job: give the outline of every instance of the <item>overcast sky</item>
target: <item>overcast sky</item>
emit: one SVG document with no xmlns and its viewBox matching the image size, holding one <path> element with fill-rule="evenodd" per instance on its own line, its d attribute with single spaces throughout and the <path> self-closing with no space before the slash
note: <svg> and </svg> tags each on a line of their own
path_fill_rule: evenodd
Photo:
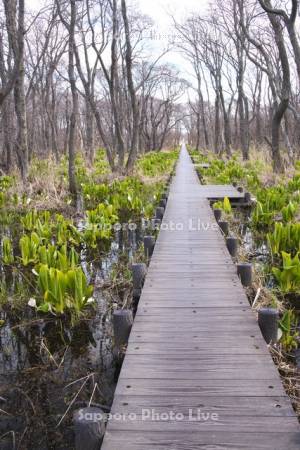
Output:
<svg viewBox="0 0 300 450">
<path fill-rule="evenodd" d="M 209 0 L 132 0 L 128 0 L 128 4 L 133 3 L 138 4 L 142 12 L 148 15 L 154 17 L 153 18 L 159 26 L 165 27 L 169 24 L 168 13 L 170 12 L 177 15 L 178 18 L 182 18 L 190 12 L 193 11 L 205 11 Z M 48 3 L 46 0 L 25 0 L 25 2 L 29 8 L 34 7 L 41 7 Z"/>
<path fill-rule="evenodd" d="M 150 44 L 153 49 L 154 53 L 161 54 L 162 49 L 167 45 L 168 35 L 172 34 L 172 20 L 171 16 L 174 16 L 177 21 L 182 21 L 193 12 L 204 15 L 208 7 L 209 0 L 135 0 L 135 1 L 142 13 L 146 14 L 153 18 L 154 22 L 154 35 L 155 37 Z M 177 51 L 170 51 L 164 58 L 164 60 L 175 65 L 181 71 L 184 76 L 192 81 L 191 71 L 183 57 Z M 130 0 L 127 1 L 130 5 Z"/>
<path fill-rule="evenodd" d="M 150 16 L 154 21 L 154 27 L 157 32 L 156 39 L 161 41 L 161 45 L 168 40 L 163 37 L 169 33 L 172 24 L 170 15 L 172 15 L 178 20 L 182 20 L 192 12 L 204 13 L 210 0 L 128 0 L 128 5 L 132 5 L 136 4 L 142 13 Z M 25 0 L 27 7 L 36 9 L 41 8 L 49 2 L 46 0 Z"/>
<path fill-rule="evenodd" d="M 132 5 L 136 4 L 142 13 L 150 16 L 154 21 L 154 27 L 158 32 L 156 39 L 161 40 L 161 44 L 164 45 L 164 35 L 170 33 L 170 29 L 172 24 L 170 15 L 172 15 L 178 20 L 182 20 L 192 12 L 205 13 L 210 0 L 128 0 L 128 5 Z M 49 4 L 47 0 L 25 0 L 27 8 L 34 9 L 42 8 L 45 4 Z"/>
<path fill-rule="evenodd" d="M 140 12 L 149 16 L 153 19 L 154 23 L 153 29 L 150 35 L 154 37 L 149 42 L 150 52 L 153 57 L 160 55 L 168 42 L 168 36 L 173 33 L 172 26 L 172 20 L 171 16 L 174 16 L 178 21 L 182 21 L 193 12 L 204 14 L 207 9 L 210 0 L 128 0 L 128 5 L 136 5 Z M 164 62 L 173 63 L 187 78 L 191 79 L 189 74 L 190 70 L 182 56 L 175 51 L 170 51 L 163 59 Z M 48 0 L 26 0 L 27 7 L 31 9 L 38 9 L 48 4 Z"/>
<path fill-rule="evenodd" d="M 171 16 L 174 16 L 177 21 L 182 21 L 193 12 L 204 14 L 207 8 L 209 0 L 133 0 L 138 4 L 141 12 L 150 16 L 154 21 L 155 40 L 157 41 L 157 47 L 162 46 L 167 43 L 168 35 L 172 34 L 172 20 Z M 172 54 L 168 56 L 172 58 L 177 59 L 176 55 Z M 130 3 L 130 0 L 127 2 Z"/>
<path fill-rule="evenodd" d="M 135 0 L 139 4 L 142 12 L 152 17 L 155 21 L 157 25 L 163 28 L 167 28 L 170 22 L 169 14 L 175 15 L 177 19 L 182 19 L 190 13 L 194 11 L 199 12 L 204 12 L 207 7 L 208 0 Z"/>
</svg>

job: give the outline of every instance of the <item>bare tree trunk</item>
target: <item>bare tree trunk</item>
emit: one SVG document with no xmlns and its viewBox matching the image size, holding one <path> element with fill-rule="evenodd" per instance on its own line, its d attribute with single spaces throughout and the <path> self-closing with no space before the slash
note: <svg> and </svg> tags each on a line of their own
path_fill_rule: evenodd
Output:
<svg viewBox="0 0 300 450">
<path fill-rule="evenodd" d="M 247 103 L 246 105 L 247 100 L 244 95 L 243 88 L 240 86 L 239 94 L 238 99 L 239 112 L 240 124 L 240 136 L 241 148 L 244 161 L 249 159 L 249 129 L 247 117 Z"/>
<path fill-rule="evenodd" d="M 281 24 L 277 16 L 272 13 L 268 12 L 268 16 L 275 35 L 275 41 L 278 49 L 282 73 L 282 79 L 280 101 L 274 113 L 272 123 L 272 144 L 273 166 L 275 172 L 283 172 L 284 170 L 283 162 L 281 157 L 280 148 L 280 126 L 285 113 L 289 105 L 290 95 L 291 90 L 290 73 L 289 61 L 285 45 L 283 33 Z M 271 9 L 271 5 L 270 0 L 259 0 L 261 7 Z"/>
<path fill-rule="evenodd" d="M 126 167 L 127 171 L 131 171 L 134 165 L 137 156 L 138 150 L 137 146 L 138 142 L 138 131 L 139 113 L 137 103 L 132 71 L 133 71 L 132 66 L 132 51 L 129 26 L 127 14 L 126 1 L 122 0 L 121 2 L 122 8 L 122 15 L 124 24 L 126 45 L 126 65 L 127 83 L 131 102 L 132 118 L 132 136 L 130 150 L 128 159 Z"/>
<path fill-rule="evenodd" d="M 225 101 L 221 84 L 219 84 L 219 96 L 221 103 L 223 112 L 224 124 L 224 130 L 225 150 L 227 155 L 231 157 L 231 133 L 230 116 L 226 108 Z"/>
<path fill-rule="evenodd" d="M 244 77 L 246 68 L 245 53 L 245 44 L 246 38 L 242 30 L 245 25 L 244 13 L 245 9 L 244 0 L 240 0 L 239 6 L 234 0 L 233 7 L 233 16 L 236 39 L 234 39 L 237 57 L 237 77 L 238 99 L 237 99 L 239 115 L 240 137 L 240 141 L 243 158 L 245 160 L 249 160 L 249 148 L 250 144 L 249 139 L 249 118 L 248 101 L 244 89 Z"/>
<path fill-rule="evenodd" d="M 76 12 L 76 0 L 70 0 L 71 6 L 71 13 L 69 31 L 69 46 L 68 50 L 69 60 L 68 70 L 69 80 L 71 88 L 72 100 L 72 110 L 70 118 L 70 122 L 69 139 L 68 145 L 69 163 L 69 188 L 70 192 L 76 201 L 78 190 L 76 179 L 75 164 L 76 147 L 75 149 L 76 141 L 76 127 L 78 112 L 78 93 L 76 88 L 75 65 L 74 51 L 75 41 L 75 34 Z"/>
<path fill-rule="evenodd" d="M 200 93 L 200 104 L 202 121 L 203 131 L 204 133 L 205 145 L 207 149 L 210 147 L 210 143 L 208 134 L 207 125 L 206 114 L 204 105 L 204 101 L 203 96 L 201 91 Z"/>
<path fill-rule="evenodd" d="M 94 123 L 94 115 L 92 109 L 92 108 L 88 99 L 86 99 L 85 102 L 85 109 L 86 115 L 85 119 L 86 123 L 85 127 L 86 129 L 86 134 L 85 138 L 86 142 L 86 151 L 87 157 L 90 163 L 93 164 L 95 155 Z"/>
<path fill-rule="evenodd" d="M 277 172 L 283 172 L 284 170 L 283 162 L 281 157 L 280 148 L 280 128 L 282 119 L 286 110 L 288 106 L 288 99 L 282 99 L 281 103 L 275 112 L 273 116 L 272 125 L 272 151 L 274 171 Z"/>
<path fill-rule="evenodd" d="M 260 3 L 263 9 L 268 13 L 271 23 L 275 16 L 283 18 L 287 29 L 294 54 L 294 57 L 296 65 L 298 77 L 298 81 L 300 82 L 300 47 L 297 33 L 295 29 L 295 25 L 297 17 L 299 4 L 299 0 L 292 0 L 292 5 L 290 17 L 284 10 L 273 8 L 270 0 L 259 0 Z M 281 23 L 277 21 L 279 25 Z"/>
<path fill-rule="evenodd" d="M 28 153 L 27 130 L 26 105 L 25 98 L 25 90 L 24 83 L 25 79 L 24 58 L 24 32 L 25 34 L 24 23 L 25 11 L 24 0 L 19 0 L 19 28 L 17 38 L 17 49 L 19 61 L 18 70 L 18 74 L 16 78 L 14 91 L 15 109 L 17 120 L 17 127 L 18 131 L 17 138 L 17 154 L 19 166 L 21 172 L 22 180 L 26 181 L 28 174 Z"/>
<path fill-rule="evenodd" d="M 5 67 L 5 63 L 2 34 L 0 32 L 0 68 L 2 85 L 0 91 L 0 107 L 6 98 L 12 91 L 14 87 L 22 65 L 20 59 L 23 59 L 24 37 L 25 33 L 24 26 L 24 20 L 25 10 L 24 0 L 19 0 L 18 23 L 17 22 L 17 0 L 3 0 L 5 15 L 5 20 L 9 44 L 9 56 L 8 54 L 9 63 L 8 68 Z M 13 53 L 14 65 L 11 64 L 12 55 Z"/>
<path fill-rule="evenodd" d="M 217 90 L 215 100 L 215 123 L 214 142 L 214 150 L 216 154 L 219 154 L 221 149 L 220 150 L 221 135 L 220 116 L 220 100 L 219 93 Z"/>
<path fill-rule="evenodd" d="M 24 42 L 25 28 L 24 24 L 25 16 L 25 9 L 24 0 L 19 0 L 17 13 L 17 5 L 16 0 L 5 0 L 4 3 L 9 44 L 14 56 L 16 67 L 14 74 L 14 104 L 17 121 L 17 131 L 16 150 L 19 168 L 20 168 L 22 179 L 25 182 L 28 174 L 28 155 L 27 132 L 26 110 L 24 80 L 25 76 L 24 63 Z"/>
<path fill-rule="evenodd" d="M 200 113 L 199 108 L 196 113 L 196 141 L 195 150 L 199 150 L 200 148 Z"/>
<path fill-rule="evenodd" d="M 285 115 L 283 122 L 282 120 L 281 127 L 282 133 L 284 140 L 288 153 L 289 161 L 292 163 L 294 159 L 294 150 L 290 140 L 289 134 L 289 130 L 287 118 Z"/>
<path fill-rule="evenodd" d="M 12 169 L 12 139 L 14 134 L 13 131 L 14 126 L 13 119 L 13 115 L 11 97 L 8 95 L 2 105 L 2 118 L 3 140 L 3 145 L 4 153 L 5 157 L 3 162 L 4 162 L 5 171 L 8 172 Z"/>
<path fill-rule="evenodd" d="M 59 159 L 59 154 L 57 138 L 57 132 L 56 111 L 56 93 L 53 78 L 53 74 L 51 77 L 51 110 L 49 116 L 49 118 L 51 126 L 51 144 L 52 150 L 54 153 L 56 161 L 60 160 Z"/>
<path fill-rule="evenodd" d="M 68 165 L 69 181 L 69 189 L 75 203 L 77 201 L 78 189 L 76 178 L 75 162 L 76 150 L 76 129 L 79 106 L 78 94 L 76 86 L 75 65 L 75 30 L 77 11 L 76 0 L 70 0 L 70 19 L 69 24 L 63 17 L 60 5 L 59 0 L 56 0 L 56 4 L 58 8 L 58 12 L 61 20 L 68 31 L 68 74 L 71 91 L 72 101 L 72 107 L 69 120 L 68 141 L 68 153 L 69 161 Z"/>
<path fill-rule="evenodd" d="M 262 78 L 260 73 L 258 73 L 258 81 L 257 79 L 258 87 L 258 92 L 257 97 L 255 101 L 255 106 L 256 126 L 255 137 L 256 143 L 257 145 L 261 145 L 263 141 L 262 125 L 261 108 L 262 85 Z"/>
<path fill-rule="evenodd" d="M 201 87 L 202 82 L 201 73 L 198 67 L 196 67 L 197 81 L 198 104 L 198 108 L 196 113 L 197 115 L 197 144 L 196 149 L 199 149 L 200 143 L 200 132 L 201 134 L 200 125 L 202 121 L 202 126 L 204 135 L 205 147 L 209 149 L 209 140 L 206 121 L 206 116 L 205 112 L 204 101 L 202 91 L 202 85 Z"/>
<path fill-rule="evenodd" d="M 293 47 L 294 55 L 297 71 L 298 76 L 298 80 L 300 83 L 300 47 L 298 38 L 297 33 L 295 29 L 295 21 L 294 19 L 290 21 L 289 21 L 287 25 L 287 27 L 292 47 Z M 294 7 L 296 8 L 295 15 L 295 19 L 296 19 L 298 7 L 298 1 L 297 0 L 293 0 L 293 4 L 297 5 L 297 6 Z"/>
</svg>

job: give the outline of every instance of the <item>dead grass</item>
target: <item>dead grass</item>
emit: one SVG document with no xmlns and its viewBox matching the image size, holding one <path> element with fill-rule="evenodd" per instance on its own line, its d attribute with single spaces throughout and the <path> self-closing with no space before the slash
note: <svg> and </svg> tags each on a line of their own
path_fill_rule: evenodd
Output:
<svg viewBox="0 0 300 450">
<path fill-rule="evenodd" d="M 278 369 L 285 389 L 291 400 L 299 421 L 300 421 L 300 382 L 299 369 L 289 360 L 289 356 L 285 353 L 280 345 L 274 346 L 269 346 L 270 352 L 275 363 Z"/>
<path fill-rule="evenodd" d="M 15 178 L 17 180 L 15 185 L 8 192 L 10 196 L 17 195 L 21 200 L 24 196 L 26 197 L 24 207 L 33 207 L 37 209 L 62 209 L 66 204 L 66 200 L 68 197 L 68 187 L 66 178 L 59 172 L 59 165 L 51 158 L 37 162 L 33 162 L 30 171 L 27 183 L 24 185 L 18 174 L 12 174 Z"/>
</svg>

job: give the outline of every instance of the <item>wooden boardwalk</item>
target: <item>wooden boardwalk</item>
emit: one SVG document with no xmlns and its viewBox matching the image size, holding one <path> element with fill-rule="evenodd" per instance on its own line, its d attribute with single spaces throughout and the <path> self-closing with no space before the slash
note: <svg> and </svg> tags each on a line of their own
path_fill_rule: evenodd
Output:
<svg viewBox="0 0 300 450">
<path fill-rule="evenodd" d="M 207 197 L 213 196 L 214 187 L 200 185 L 187 150 L 183 148 L 172 185 L 164 220 L 164 228 L 160 231 L 148 272 L 116 391 L 111 414 L 123 414 L 122 418 L 115 416 L 108 424 L 101 450 L 164 450 L 168 449 L 247 450 L 295 450 L 300 448 L 300 428 L 288 398 L 283 389 L 278 373 L 263 339 L 221 234 L 215 222 Z"/>
</svg>

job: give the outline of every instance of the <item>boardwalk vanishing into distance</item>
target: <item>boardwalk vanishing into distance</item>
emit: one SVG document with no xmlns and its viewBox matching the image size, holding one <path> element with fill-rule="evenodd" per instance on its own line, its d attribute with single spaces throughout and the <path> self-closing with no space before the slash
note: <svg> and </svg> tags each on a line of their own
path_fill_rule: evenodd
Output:
<svg viewBox="0 0 300 450">
<path fill-rule="evenodd" d="M 188 152 L 183 146 L 171 188 L 165 215 L 148 271 L 112 406 L 112 414 L 122 414 L 123 418 L 117 416 L 109 421 L 102 446 L 102 450 L 164 450 L 169 449 L 246 450 L 295 450 L 300 448 L 300 428 L 290 401 L 285 392 L 276 369 L 236 272 L 236 268 L 230 256 L 209 204 L 208 198 L 229 197 L 241 195 L 231 186 L 201 186 Z M 177 224 L 177 229 L 166 227 L 170 223 Z"/>
</svg>

